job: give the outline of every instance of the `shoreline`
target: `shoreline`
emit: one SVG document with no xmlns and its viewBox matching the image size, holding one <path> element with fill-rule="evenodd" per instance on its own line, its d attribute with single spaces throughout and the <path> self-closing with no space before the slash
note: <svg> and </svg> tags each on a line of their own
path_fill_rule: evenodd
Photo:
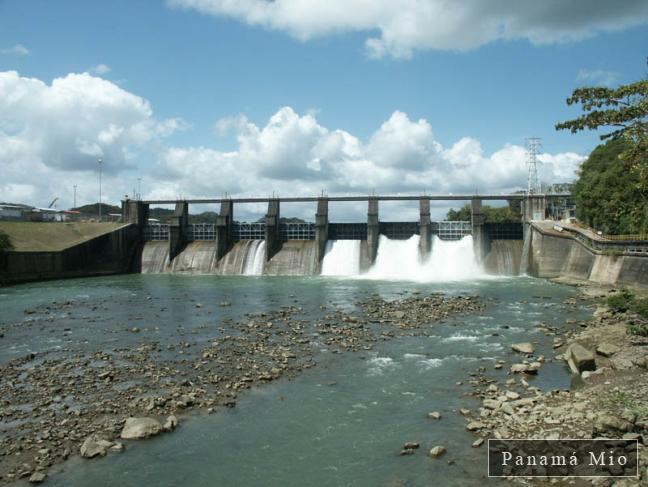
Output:
<svg viewBox="0 0 648 487">
<path fill-rule="evenodd" d="M 600 478 L 561 479 L 509 477 L 508 480 L 526 485 L 539 485 L 547 482 L 572 485 L 621 486 L 648 485 L 648 451 L 644 446 L 648 428 L 648 338 L 627 333 L 628 315 L 612 313 L 602 301 L 619 289 L 611 286 L 603 286 L 585 281 L 559 279 L 555 282 L 580 287 L 579 299 L 590 302 L 596 308 L 591 319 L 580 323 L 580 329 L 565 332 L 562 337 L 554 336 L 554 360 L 560 361 L 572 371 L 572 384 L 568 390 L 552 390 L 544 392 L 528 383 L 528 376 L 537 373 L 537 369 L 525 371 L 523 366 L 512 365 L 504 383 L 499 383 L 481 370 L 472 395 L 483 402 L 478 411 L 466 415 L 466 429 L 475 435 L 475 448 L 485 444 L 487 438 L 551 439 L 621 438 L 639 440 L 639 465 L 640 479 Z M 518 364 L 544 363 L 545 359 L 532 353 L 519 353 Z M 588 362 L 587 367 L 581 358 L 594 360 L 595 368 Z M 544 333 L 550 337 L 555 332 L 548 330 Z M 583 349 L 590 353 L 577 356 Z"/>
</svg>

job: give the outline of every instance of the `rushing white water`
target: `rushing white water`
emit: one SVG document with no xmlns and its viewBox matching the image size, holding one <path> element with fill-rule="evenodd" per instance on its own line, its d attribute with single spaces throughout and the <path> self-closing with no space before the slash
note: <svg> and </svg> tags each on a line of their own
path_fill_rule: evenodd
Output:
<svg viewBox="0 0 648 487">
<path fill-rule="evenodd" d="M 322 269 L 321 274 L 328 276 L 357 276 L 360 272 L 360 260 L 361 240 L 329 240 L 326 245 L 325 254 L 322 263 Z"/>
<path fill-rule="evenodd" d="M 419 259 L 419 236 L 415 235 L 406 240 L 391 240 L 381 234 L 376 260 L 374 264 L 365 276 L 369 278 L 393 280 L 405 280 L 427 282 L 452 281 L 484 278 L 486 276 L 474 253 L 472 236 L 466 236 L 457 241 L 444 241 L 435 236 L 433 238 L 431 255 L 422 264 Z"/>
<path fill-rule="evenodd" d="M 265 240 L 254 240 L 250 245 L 247 253 L 244 271 L 244 275 L 262 275 L 263 271 L 263 266 L 265 258 Z"/>
</svg>

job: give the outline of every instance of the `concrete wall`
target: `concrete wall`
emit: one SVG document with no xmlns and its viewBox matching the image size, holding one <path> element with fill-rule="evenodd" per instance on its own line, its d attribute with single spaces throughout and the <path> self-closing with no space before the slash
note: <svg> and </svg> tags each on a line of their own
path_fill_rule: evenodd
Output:
<svg viewBox="0 0 648 487">
<path fill-rule="evenodd" d="M 616 285 L 622 285 L 634 287 L 648 287 L 648 256 L 616 255 L 594 251 L 579 241 L 566 234 L 557 235 L 552 233 L 545 233 L 535 226 L 531 226 L 531 247 L 529 257 L 529 273 L 535 277 L 550 278 L 565 277 L 578 280 L 585 280 L 601 284 Z"/>
<path fill-rule="evenodd" d="M 134 265 L 139 244 L 139 231 L 136 225 L 129 225 L 106 234 L 94 238 L 60 251 L 51 251 L 25 252 L 13 251 L 5 252 L 0 261 L 0 275 L 3 282 L 10 284 L 42 280 L 124 273 L 131 271 Z"/>
</svg>

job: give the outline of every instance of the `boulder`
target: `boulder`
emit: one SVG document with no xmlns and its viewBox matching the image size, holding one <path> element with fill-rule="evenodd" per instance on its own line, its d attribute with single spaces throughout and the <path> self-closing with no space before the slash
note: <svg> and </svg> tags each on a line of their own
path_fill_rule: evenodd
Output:
<svg viewBox="0 0 648 487">
<path fill-rule="evenodd" d="M 620 347 L 617 346 L 606 342 L 599 344 L 596 350 L 596 353 L 605 357 L 609 357 L 613 355 L 619 351 Z"/>
<path fill-rule="evenodd" d="M 469 431 L 474 431 L 482 429 L 485 426 L 483 422 L 478 421 L 474 421 L 467 424 L 466 429 Z"/>
<path fill-rule="evenodd" d="M 159 434 L 162 430 L 162 425 L 156 419 L 143 417 L 144 418 L 136 418 L 132 417 L 127 419 L 120 435 L 122 439 L 142 439 Z"/>
<path fill-rule="evenodd" d="M 163 426 L 164 431 L 173 431 L 176 427 L 178 423 L 178 420 L 176 416 L 172 414 L 172 415 L 168 416 Z"/>
<path fill-rule="evenodd" d="M 41 483 L 45 480 L 46 476 L 46 474 L 42 472 L 35 472 L 29 477 L 29 481 L 30 483 L 34 483 L 36 484 Z"/>
<path fill-rule="evenodd" d="M 439 412 L 435 411 L 431 412 L 429 412 L 427 416 L 431 419 L 438 420 L 441 418 L 441 414 Z"/>
<path fill-rule="evenodd" d="M 473 448 L 477 448 L 481 446 L 484 442 L 484 440 L 483 438 L 479 438 L 473 442 L 472 445 Z"/>
<path fill-rule="evenodd" d="M 105 456 L 108 449 L 114 444 L 111 442 L 103 439 L 96 435 L 91 435 L 85 440 L 80 449 L 80 453 L 81 457 L 86 458 L 93 458 L 97 456 Z"/>
<path fill-rule="evenodd" d="M 584 371 L 591 371 L 596 369 L 595 357 L 593 353 L 577 343 L 573 343 L 568 348 L 566 354 L 568 364 L 573 373 L 578 374 Z"/>
<path fill-rule="evenodd" d="M 617 432 L 628 432 L 632 431 L 633 427 L 632 423 L 623 419 L 604 413 L 600 413 L 597 417 L 594 424 L 594 433 Z"/>
<path fill-rule="evenodd" d="M 445 453 L 446 450 L 445 447 L 441 446 L 434 446 L 430 451 L 430 455 L 433 457 L 438 457 Z"/>
<path fill-rule="evenodd" d="M 418 449 L 420 445 L 416 442 L 407 442 L 403 445 L 403 449 L 405 450 L 409 450 Z"/>
<path fill-rule="evenodd" d="M 483 405 L 484 407 L 489 409 L 494 410 L 498 409 L 501 405 L 501 402 L 497 400 L 491 399 L 484 399 L 483 401 Z"/>
<path fill-rule="evenodd" d="M 532 354 L 534 351 L 534 346 L 529 342 L 526 342 L 522 343 L 517 343 L 512 345 L 511 347 L 514 351 L 525 354 Z"/>
</svg>

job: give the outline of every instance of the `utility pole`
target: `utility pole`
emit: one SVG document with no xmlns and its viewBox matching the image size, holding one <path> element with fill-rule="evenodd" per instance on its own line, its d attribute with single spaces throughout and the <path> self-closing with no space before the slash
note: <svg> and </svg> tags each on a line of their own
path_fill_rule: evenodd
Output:
<svg viewBox="0 0 648 487">
<path fill-rule="evenodd" d="M 99 220 L 101 223 L 102 219 L 102 162 L 103 164 L 102 158 L 98 159 L 99 169 Z"/>
</svg>

